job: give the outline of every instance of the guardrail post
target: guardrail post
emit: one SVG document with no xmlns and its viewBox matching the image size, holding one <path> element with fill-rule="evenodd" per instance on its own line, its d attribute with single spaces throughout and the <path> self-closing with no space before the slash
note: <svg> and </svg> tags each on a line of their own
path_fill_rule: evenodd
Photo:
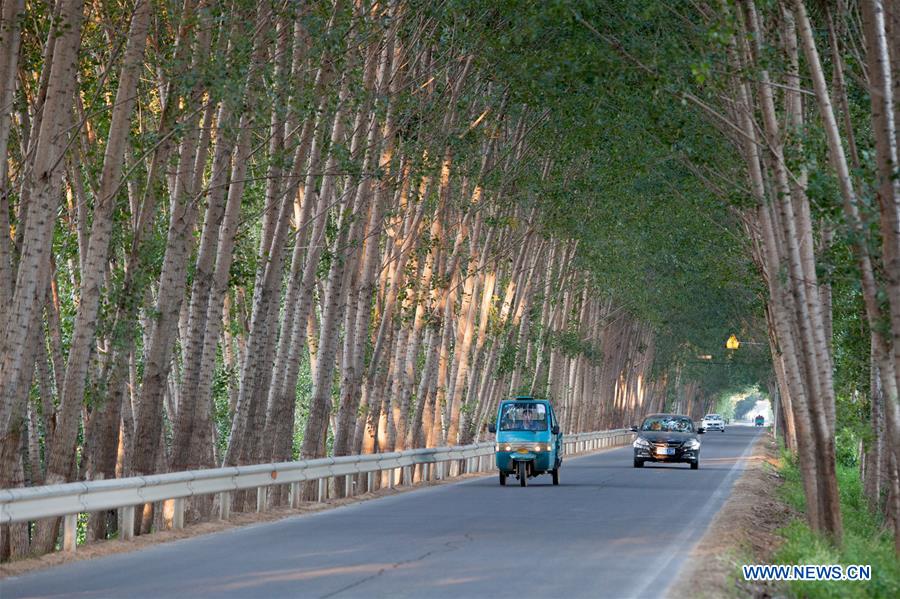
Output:
<svg viewBox="0 0 900 599">
<path fill-rule="evenodd" d="M 371 471 L 366 473 L 367 476 L 366 481 L 366 488 L 367 492 L 372 492 L 374 489 L 374 473 L 375 472 Z"/>
<path fill-rule="evenodd" d="M 78 513 L 74 514 L 69 514 L 64 516 L 63 550 L 66 552 L 73 553 L 76 551 L 77 539 L 77 523 Z"/>
<path fill-rule="evenodd" d="M 327 495 L 326 492 L 326 483 L 327 479 L 321 477 L 318 481 L 318 485 L 317 502 L 321 503 L 324 501 Z"/>
<path fill-rule="evenodd" d="M 406 486 L 411 486 L 413 481 L 412 480 L 412 470 L 410 466 L 404 466 L 402 469 L 402 484 Z"/>
<path fill-rule="evenodd" d="M 219 503 L 219 519 L 226 520 L 230 518 L 231 506 L 231 492 L 227 491 L 218 493 Z"/>
<path fill-rule="evenodd" d="M 262 486 L 257 488 L 257 505 L 256 512 L 262 512 L 266 511 L 267 507 L 268 491 L 268 487 Z"/>
<path fill-rule="evenodd" d="M 184 510 L 185 500 L 182 496 L 173 500 L 173 506 L 172 527 L 175 531 L 184 528 Z"/>
<path fill-rule="evenodd" d="M 437 480 L 443 480 L 444 476 L 444 462 L 439 462 L 437 465 Z"/>
<path fill-rule="evenodd" d="M 289 503 L 291 508 L 299 508 L 301 500 L 301 487 L 300 482 L 291 482 L 289 490 Z"/>
<path fill-rule="evenodd" d="M 119 538 L 122 540 L 131 540 L 134 535 L 135 506 L 125 506 L 121 508 L 121 518 L 119 524 Z"/>
<path fill-rule="evenodd" d="M 353 493 L 352 492 L 352 475 L 344 475 L 344 493 L 345 497 L 351 497 Z"/>
</svg>

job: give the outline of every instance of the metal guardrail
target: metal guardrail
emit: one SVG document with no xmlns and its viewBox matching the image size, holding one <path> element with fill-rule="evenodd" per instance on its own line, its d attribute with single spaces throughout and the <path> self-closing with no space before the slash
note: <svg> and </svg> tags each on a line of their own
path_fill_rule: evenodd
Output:
<svg viewBox="0 0 900 599">
<path fill-rule="evenodd" d="M 355 475 L 368 474 L 366 488 L 372 489 L 375 474 L 388 471 L 388 487 L 412 483 L 412 467 L 422 465 L 421 480 L 442 480 L 445 476 L 445 465 L 451 464 L 449 475 L 492 471 L 495 443 L 491 441 L 463 446 L 415 449 L 399 452 L 359 455 L 179 472 L 155 475 L 0 490 L 0 525 L 63 516 L 63 549 L 74 552 L 78 514 L 116 509 L 120 509 L 120 539 L 132 538 L 136 506 L 156 502 L 171 502 L 171 526 L 176 529 L 184 526 L 184 498 L 218 493 L 219 518 L 227 519 L 230 514 L 232 491 L 257 488 L 257 511 L 266 511 L 268 504 L 268 489 L 275 485 L 290 485 L 289 504 L 297 508 L 301 498 L 301 483 L 318 480 L 318 502 L 328 497 L 328 479 L 335 479 L 335 485 L 343 477 L 345 496 L 353 495 L 353 479 Z M 626 429 L 564 435 L 564 455 L 581 453 L 624 444 L 632 440 L 632 433 Z"/>
</svg>

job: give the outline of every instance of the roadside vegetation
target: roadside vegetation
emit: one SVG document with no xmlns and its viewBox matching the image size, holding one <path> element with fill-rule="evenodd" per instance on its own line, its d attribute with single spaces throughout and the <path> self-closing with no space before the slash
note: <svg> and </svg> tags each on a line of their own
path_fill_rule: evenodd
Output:
<svg viewBox="0 0 900 599">
<path fill-rule="evenodd" d="M 838 464 L 837 471 L 842 513 L 844 517 L 845 531 L 844 542 L 837 548 L 821 535 L 813 532 L 805 521 L 797 519 L 777 532 L 783 538 L 783 542 L 769 563 L 786 564 L 817 564 L 870 565 L 872 569 L 872 581 L 821 582 L 795 581 L 785 583 L 788 590 L 796 597 L 819 598 L 840 598 L 859 597 L 884 598 L 900 596 L 900 564 L 894 551 L 891 531 L 886 525 L 883 515 L 873 509 L 864 492 L 859 469 L 856 465 Z M 779 490 L 779 497 L 797 510 L 804 511 L 806 507 L 800 472 L 794 457 L 785 453 L 779 473 L 784 477 L 784 483 Z"/>
</svg>

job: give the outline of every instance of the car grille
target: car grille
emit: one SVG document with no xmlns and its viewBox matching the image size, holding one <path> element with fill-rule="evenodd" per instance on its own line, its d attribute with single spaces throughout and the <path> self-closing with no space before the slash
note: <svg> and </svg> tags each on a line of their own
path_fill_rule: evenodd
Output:
<svg viewBox="0 0 900 599">
<path fill-rule="evenodd" d="M 678 441 L 665 441 L 663 442 L 655 442 L 653 445 L 656 447 L 670 447 L 677 448 L 682 446 L 682 442 Z"/>
</svg>

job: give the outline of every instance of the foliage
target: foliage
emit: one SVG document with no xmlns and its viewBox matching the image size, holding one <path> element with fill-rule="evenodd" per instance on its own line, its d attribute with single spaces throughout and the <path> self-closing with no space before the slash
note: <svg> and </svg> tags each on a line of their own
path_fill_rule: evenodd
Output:
<svg viewBox="0 0 900 599">
<path fill-rule="evenodd" d="M 863 492 L 858 467 L 839 465 L 837 470 L 842 513 L 844 520 L 844 540 L 841 548 L 836 548 L 821 537 L 813 533 L 804 521 L 796 520 L 778 532 L 785 540 L 772 559 L 772 563 L 789 564 L 818 564 L 871 565 L 873 580 L 866 582 L 825 582 L 793 581 L 788 583 L 788 588 L 794 596 L 807 598 L 894 597 L 900 594 L 900 566 L 893 548 L 893 540 L 883 525 L 883 519 L 870 511 Z M 786 480 L 780 491 L 784 500 L 798 510 L 804 510 L 805 503 L 799 469 L 795 461 L 787 455 L 780 472 Z"/>
<path fill-rule="evenodd" d="M 606 2 L 558 1 L 537 3 L 515 0 L 490 5 L 472 0 L 450 2 L 445 16 L 450 22 L 462 19 L 468 24 L 466 40 L 518 101 L 537 103 L 549 114 L 535 135 L 535 154 L 552 159 L 551 175 L 543 178 L 538 168 L 520 172 L 514 183 L 520 198 L 537 202 L 549 231 L 578 241 L 578 262 L 591 273 L 597 293 L 614 298 L 636 317 L 652 324 L 657 336 L 655 359 L 657 377 L 679 367 L 685 380 L 698 380 L 709 395 L 765 380 L 770 369 L 767 351 L 747 347 L 738 359 L 726 360 L 723 344 L 729 333 L 749 330 L 751 337 L 763 338 L 761 298 L 764 294 L 728 199 L 717 196 L 692 170 L 692 161 L 711 161 L 719 172 L 733 171 L 737 158 L 722 138 L 708 135 L 705 122 L 671 92 L 682 66 L 697 70 L 689 38 L 701 29 L 684 30 L 680 10 L 666 11 L 653 2 Z M 628 45 L 628 55 L 674 75 L 668 80 L 652 77 L 620 54 L 614 44 L 597 36 L 593 23 Z M 697 364 L 696 354 L 714 354 L 714 363 Z"/>
</svg>

